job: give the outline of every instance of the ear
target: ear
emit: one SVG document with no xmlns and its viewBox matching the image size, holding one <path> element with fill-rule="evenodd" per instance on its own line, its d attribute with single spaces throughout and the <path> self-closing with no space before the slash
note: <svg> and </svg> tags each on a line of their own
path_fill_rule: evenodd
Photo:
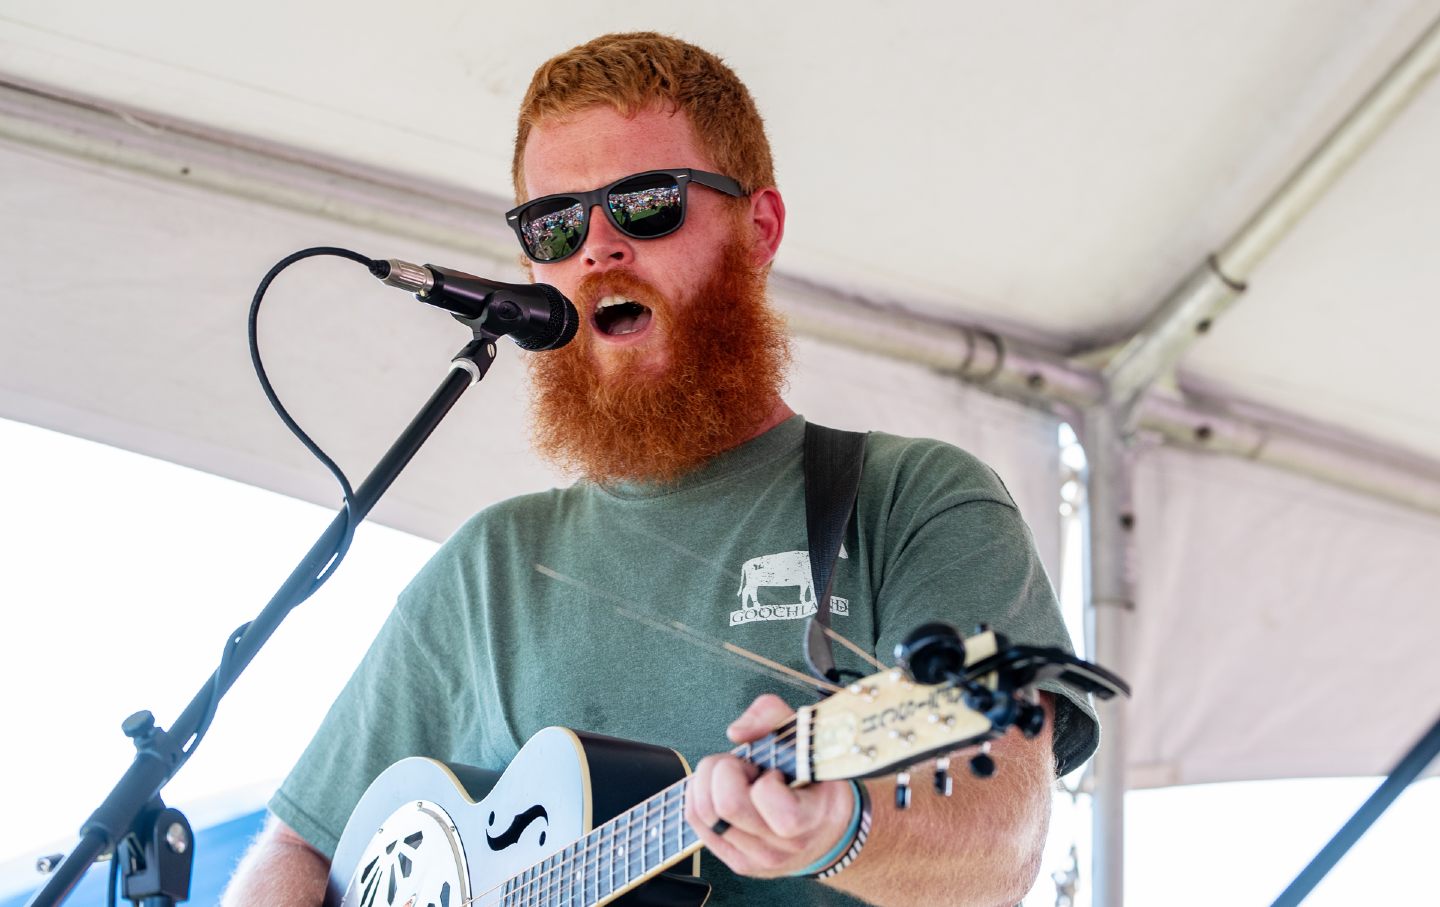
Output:
<svg viewBox="0 0 1440 907">
<path fill-rule="evenodd" d="M 758 267 L 768 265 L 775 257 L 784 234 L 785 210 L 783 199 L 776 188 L 768 187 L 757 190 L 750 195 L 749 221 L 753 238 L 752 263 Z"/>
</svg>

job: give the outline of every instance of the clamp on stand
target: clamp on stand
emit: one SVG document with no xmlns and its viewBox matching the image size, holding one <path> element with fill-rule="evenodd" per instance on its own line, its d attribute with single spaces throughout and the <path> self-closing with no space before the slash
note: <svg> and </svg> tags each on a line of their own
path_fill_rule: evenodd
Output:
<svg viewBox="0 0 1440 907">
<path fill-rule="evenodd" d="M 121 881 L 121 895 L 132 902 L 150 907 L 168 907 L 188 899 L 193 866 L 194 838 L 190 823 L 179 810 L 167 807 L 157 792 L 136 816 L 124 837 L 120 839 L 112 858 Z M 122 724 L 122 730 L 134 743 L 138 752 L 137 758 L 155 758 L 163 763 L 178 760 L 180 753 L 168 734 L 156 726 L 151 712 L 144 710 L 131 715 Z"/>
</svg>

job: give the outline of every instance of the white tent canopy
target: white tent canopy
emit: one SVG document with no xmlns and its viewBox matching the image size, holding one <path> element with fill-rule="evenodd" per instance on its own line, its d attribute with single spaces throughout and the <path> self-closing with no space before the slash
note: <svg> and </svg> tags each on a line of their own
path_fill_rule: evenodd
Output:
<svg viewBox="0 0 1440 907">
<path fill-rule="evenodd" d="M 749 84 L 769 125 L 791 220 L 777 267 L 777 296 L 802 332 L 791 402 L 818 421 L 943 437 L 974 449 L 1008 478 L 1052 566 L 1058 563 L 1054 427 L 1079 394 L 1095 397 L 1097 356 L 1141 328 L 1175 286 L 1223 245 L 1440 13 L 1436 0 L 1172 4 L 737 4 L 701 9 L 659 2 L 591 5 L 549 17 L 511 5 L 432 0 L 408 6 L 254 3 L 222 9 L 165 1 L 148 9 L 6 0 L 0 18 L 0 203 L 7 273 L 0 347 L 0 414 L 111 443 L 317 501 L 333 501 L 334 489 L 268 411 L 250 376 L 241 320 L 255 281 L 275 259 L 321 243 L 514 278 L 514 244 L 495 215 L 506 207 L 514 110 L 535 64 L 602 31 L 645 28 L 676 34 L 720 52 Z M 1440 533 L 1440 358 L 1437 354 L 1440 214 L 1440 88 L 1422 82 L 1418 95 L 1248 278 L 1248 288 L 1183 355 L 1143 421 L 1134 459 L 1133 620 L 1107 657 L 1136 684 L 1123 750 L 1131 786 L 1309 775 L 1381 773 L 1434 717 L 1440 686 L 1432 658 Z M 348 264 L 325 262 L 286 273 L 262 316 L 262 351 L 294 413 L 353 474 L 371 464 L 434 385 L 465 336 L 440 313 L 416 311 Z M 526 451 L 522 371 L 507 355 L 399 482 L 375 518 L 435 539 L 487 501 L 553 481 Z M 1306 476 L 1280 469 L 1304 459 Z"/>
</svg>

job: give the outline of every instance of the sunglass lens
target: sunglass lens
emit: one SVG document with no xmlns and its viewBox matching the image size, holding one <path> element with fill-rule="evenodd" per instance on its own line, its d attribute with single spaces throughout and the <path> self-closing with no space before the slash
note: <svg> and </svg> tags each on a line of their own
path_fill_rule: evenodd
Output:
<svg viewBox="0 0 1440 907">
<path fill-rule="evenodd" d="M 672 232 L 680 225 L 682 217 L 681 190 L 674 177 L 662 174 L 636 176 L 615 186 L 611 191 L 607 200 L 611 214 L 624 231 L 637 238 L 654 238 Z"/>
<path fill-rule="evenodd" d="M 527 251 L 535 260 L 545 262 L 561 259 L 573 253 L 579 246 L 584 234 L 583 220 L 584 212 L 583 206 L 574 198 L 557 198 L 541 201 L 528 207 L 520 213 L 520 230 Z"/>
</svg>

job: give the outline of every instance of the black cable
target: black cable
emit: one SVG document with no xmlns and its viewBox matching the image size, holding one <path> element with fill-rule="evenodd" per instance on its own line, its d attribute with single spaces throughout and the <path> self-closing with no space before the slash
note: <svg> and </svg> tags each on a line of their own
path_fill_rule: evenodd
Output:
<svg viewBox="0 0 1440 907">
<path fill-rule="evenodd" d="M 262 279 L 252 299 L 247 321 L 247 334 L 250 357 L 263 392 L 282 422 L 333 475 L 341 487 L 344 529 L 322 570 L 316 575 L 311 584 L 290 606 L 294 607 L 307 599 L 333 575 L 346 555 L 353 539 L 356 523 L 353 514 L 353 488 L 340 466 L 320 448 L 290 415 L 278 398 L 262 363 L 258 346 L 258 315 L 261 302 L 271 283 L 287 267 L 306 258 L 325 255 L 345 258 L 364 265 L 374 276 L 383 277 L 389 272 L 388 262 L 370 259 L 350 250 L 334 247 L 314 247 L 291 254 L 274 265 Z M 247 621 L 228 636 L 216 673 L 205 712 L 177 765 L 176 770 L 193 754 L 208 730 L 223 692 L 231 681 L 232 656 L 250 625 Z"/>
</svg>

